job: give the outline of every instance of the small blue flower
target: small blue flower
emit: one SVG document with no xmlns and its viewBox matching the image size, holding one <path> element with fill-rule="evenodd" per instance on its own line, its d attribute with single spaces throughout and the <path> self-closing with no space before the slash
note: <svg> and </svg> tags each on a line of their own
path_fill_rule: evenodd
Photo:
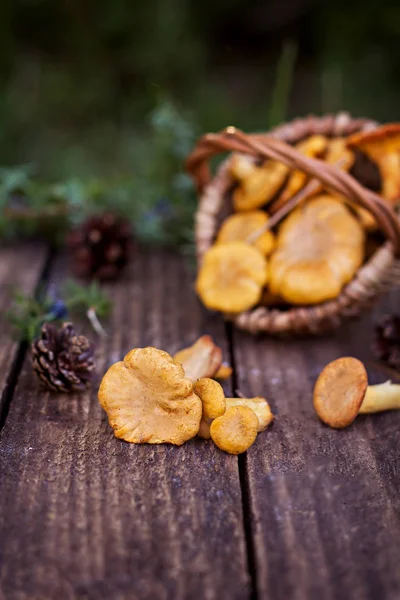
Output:
<svg viewBox="0 0 400 600">
<path fill-rule="evenodd" d="M 68 313 L 67 307 L 66 307 L 65 303 L 61 300 L 55 300 L 51 305 L 49 311 L 50 314 L 54 316 L 54 319 L 61 319 L 66 317 Z"/>
</svg>

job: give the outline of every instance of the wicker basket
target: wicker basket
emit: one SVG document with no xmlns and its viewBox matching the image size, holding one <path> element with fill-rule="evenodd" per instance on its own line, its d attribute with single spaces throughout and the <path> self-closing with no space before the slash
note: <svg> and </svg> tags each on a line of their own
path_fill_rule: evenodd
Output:
<svg viewBox="0 0 400 600">
<path fill-rule="evenodd" d="M 378 126 L 375 122 L 364 119 L 353 119 L 344 112 L 334 116 L 327 116 L 322 118 L 312 117 L 297 120 L 279 127 L 267 134 L 245 134 L 232 126 L 217 134 L 208 134 L 202 137 L 187 160 L 187 170 L 195 180 L 200 197 L 195 226 L 197 257 L 200 265 L 203 256 L 213 243 L 223 214 L 229 205 L 229 193 L 235 183 L 229 173 L 230 155 L 220 166 L 215 176 L 211 178 L 208 162 L 211 157 L 222 152 L 239 152 L 261 159 L 270 158 L 278 160 L 293 168 L 300 169 L 314 178 L 307 185 L 307 191 L 320 182 L 326 188 L 346 196 L 372 213 L 387 240 L 359 270 L 354 278 L 335 299 L 318 305 L 292 308 L 282 310 L 262 306 L 238 315 L 225 315 L 239 328 L 253 333 L 284 334 L 316 334 L 338 327 L 343 319 L 357 315 L 383 292 L 400 282 L 400 224 L 392 207 L 376 194 L 362 186 L 352 176 L 336 167 L 315 159 L 306 158 L 290 145 L 312 134 L 320 133 L 329 137 L 344 136 L 360 131 L 368 131 Z M 275 223 L 301 200 L 302 191 L 270 219 Z"/>
</svg>

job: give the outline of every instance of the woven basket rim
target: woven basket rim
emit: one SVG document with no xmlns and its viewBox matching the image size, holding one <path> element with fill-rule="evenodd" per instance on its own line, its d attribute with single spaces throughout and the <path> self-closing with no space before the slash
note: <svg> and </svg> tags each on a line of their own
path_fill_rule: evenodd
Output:
<svg viewBox="0 0 400 600">
<path fill-rule="evenodd" d="M 337 327 L 344 318 L 358 314 L 367 305 L 371 304 L 373 300 L 393 283 L 393 268 L 397 267 L 395 242 L 398 249 L 398 240 L 384 243 L 360 268 L 353 279 L 343 289 L 337 298 L 320 304 L 307 306 L 294 306 L 285 310 L 274 307 L 259 306 L 238 315 L 224 315 L 240 328 L 255 333 L 263 332 L 272 334 L 293 333 L 317 333 Z M 229 172 L 229 165 L 232 157 L 231 153 L 221 164 L 212 179 L 200 186 L 201 191 L 195 222 L 195 236 L 198 262 L 200 263 L 204 254 L 214 242 L 218 224 L 218 216 L 225 203 L 227 192 L 234 186 L 234 181 Z M 320 133 L 333 137 L 374 129 L 378 124 L 368 119 L 353 119 L 346 113 L 321 117 L 310 116 L 284 124 L 265 134 L 253 134 L 252 140 L 274 139 L 287 141 L 292 144 L 311 134 Z M 211 176 L 203 170 L 202 174 L 204 181 Z M 228 128 L 227 134 L 238 131 L 233 128 Z M 189 171 L 193 171 L 190 167 L 190 161 L 195 151 L 188 159 Z M 396 228 L 400 233 L 400 227 L 396 219 Z M 209 135 L 202 139 L 214 139 Z"/>
</svg>

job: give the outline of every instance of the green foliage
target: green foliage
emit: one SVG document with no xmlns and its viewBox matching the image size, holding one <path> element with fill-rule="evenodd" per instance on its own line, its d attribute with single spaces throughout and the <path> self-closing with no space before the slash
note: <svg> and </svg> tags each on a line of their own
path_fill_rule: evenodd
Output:
<svg viewBox="0 0 400 600">
<path fill-rule="evenodd" d="M 55 320 L 54 314 L 51 311 L 52 300 L 48 297 L 42 297 L 38 299 L 28 296 L 21 292 L 17 291 L 13 297 L 13 308 L 8 311 L 5 316 L 12 326 L 19 340 L 31 343 L 39 334 L 41 326 L 46 322 Z"/>
<path fill-rule="evenodd" d="M 80 284 L 73 280 L 67 280 L 62 289 L 62 296 L 68 310 L 72 313 L 85 314 L 91 309 L 101 318 L 108 316 L 112 305 L 111 301 L 100 287 L 98 283 L 94 281 L 88 286 Z"/>
<path fill-rule="evenodd" d="M 130 177 L 120 176 L 113 178 L 70 178 L 64 181 L 48 183 L 33 176 L 32 168 L 26 166 L 0 169 L 0 236 L 10 237 L 24 233 L 40 233 L 63 234 L 67 228 L 80 222 L 90 214 L 110 210 L 130 220 L 139 239 L 146 243 L 175 244 L 187 243 L 191 238 L 193 212 L 195 207 L 195 195 L 189 177 L 183 173 L 183 160 L 195 143 L 196 129 L 189 120 L 185 119 L 172 102 L 163 99 L 150 115 L 147 143 L 138 141 L 134 150 L 134 169 Z"/>
<path fill-rule="evenodd" d="M 109 315 L 112 305 L 111 301 L 95 281 L 88 286 L 79 284 L 72 280 L 67 280 L 64 285 L 62 291 L 63 300 L 56 300 L 42 289 L 35 298 L 16 290 L 13 296 L 13 306 L 5 315 L 6 319 L 12 326 L 19 340 L 31 343 L 39 335 L 42 325 L 47 322 L 58 322 L 66 317 L 68 313 L 78 317 L 86 316 L 94 329 L 99 335 L 104 335 L 104 331 L 98 319 Z"/>
</svg>

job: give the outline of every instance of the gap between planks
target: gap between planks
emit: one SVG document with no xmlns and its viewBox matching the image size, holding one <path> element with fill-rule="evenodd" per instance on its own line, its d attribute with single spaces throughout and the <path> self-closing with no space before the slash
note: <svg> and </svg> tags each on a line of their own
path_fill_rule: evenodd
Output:
<svg viewBox="0 0 400 600">
<path fill-rule="evenodd" d="M 28 344 L 25 342 L 17 342 L 16 346 L 4 387 L 0 395 L 0 434 L 5 425 L 14 393 L 18 380 L 28 349 Z M 42 247 L 39 251 L 44 253 L 44 260 L 33 288 L 33 296 L 37 299 L 40 291 L 47 283 L 51 269 L 54 253 L 52 249 L 43 250 Z M 9 328 L 4 335 L 11 335 Z M 30 293 L 31 289 L 25 289 L 25 293 Z"/>
<path fill-rule="evenodd" d="M 251 514 L 251 501 L 250 488 L 247 470 L 247 452 L 238 456 L 238 468 L 242 499 L 242 510 L 246 548 L 247 566 L 251 582 L 250 596 L 251 600 L 257 600 L 258 596 L 258 589 L 255 546 L 255 542 Z M 238 382 L 238 377 L 236 359 L 236 355 L 234 349 L 234 336 L 232 323 L 225 321 L 225 329 L 228 346 L 230 364 L 232 368 L 231 383 L 231 388 L 235 397 L 239 391 Z"/>
</svg>

